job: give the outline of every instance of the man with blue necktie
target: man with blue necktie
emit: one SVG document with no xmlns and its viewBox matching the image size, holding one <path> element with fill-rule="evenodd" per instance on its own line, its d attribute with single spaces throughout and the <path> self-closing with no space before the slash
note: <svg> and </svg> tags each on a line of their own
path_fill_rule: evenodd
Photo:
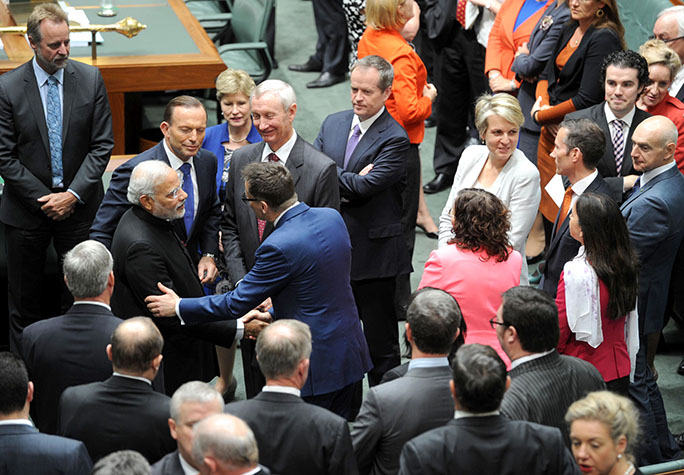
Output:
<svg viewBox="0 0 684 475">
<path fill-rule="evenodd" d="M 97 68 L 74 61 L 68 61 L 70 46 L 67 16 L 56 4 L 42 4 L 35 7 L 27 22 L 28 40 L 36 55 L 32 60 L 0 77 L 0 174 L 5 182 L 0 208 L 0 219 L 6 226 L 9 284 L 8 300 L 10 327 L 10 348 L 17 353 L 21 348 L 21 333 L 26 326 L 41 319 L 44 289 L 39 285 L 51 241 L 59 257 L 88 237 L 88 230 L 103 195 L 102 177 L 114 145 L 110 109 L 103 79 Z M 72 301 L 64 286 L 62 292 L 61 310 L 66 310 Z M 57 314 L 60 309 L 49 309 Z"/>
</svg>

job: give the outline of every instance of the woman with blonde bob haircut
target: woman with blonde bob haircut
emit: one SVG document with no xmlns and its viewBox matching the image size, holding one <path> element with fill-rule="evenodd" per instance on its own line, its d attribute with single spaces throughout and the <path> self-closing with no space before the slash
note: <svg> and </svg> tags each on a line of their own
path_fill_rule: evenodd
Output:
<svg viewBox="0 0 684 475">
<path fill-rule="evenodd" d="M 217 99 L 223 115 L 226 122 L 207 128 L 202 147 L 214 153 L 218 159 L 217 172 L 217 190 L 220 202 L 224 202 L 225 187 L 228 177 L 230 161 L 233 153 L 237 149 L 249 144 L 263 141 L 252 121 L 250 102 L 250 97 L 256 86 L 249 74 L 241 70 L 228 69 L 219 74 L 216 80 Z"/>
<path fill-rule="evenodd" d="M 669 89 L 681 66 L 681 62 L 677 53 L 661 40 L 656 39 L 645 42 L 639 49 L 639 53 L 647 60 L 650 84 L 646 85 L 642 94 L 638 101 L 637 106 L 653 115 L 667 116 L 676 125 L 679 137 L 683 137 L 684 131 L 684 103 L 669 94 Z M 679 140 L 674 156 L 680 171 L 684 174 L 684 140 Z"/>
<path fill-rule="evenodd" d="M 576 461 L 583 473 L 614 475 L 639 475 L 643 474 L 634 465 L 634 452 L 639 434 L 639 414 L 633 403 L 627 398 L 608 391 L 596 391 L 572 404 L 566 413 L 565 420 L 569 427 L 572 451 Z"/>
<path fill-rule="evenodd" d="M 475 125 L 485 145 L 474 145 L 467 148 L 461 156 L 450 193 L 439 220 L 439 247 L 445 247 L 453 236 L 451 219 L 453 202 L 461 190 L 472 187 L 486 190 L 497 196 L 510 211 L 510 223 L 509 240 L 513 248 L 524 256 L 526 240 L 535 219 L 541 196 L 539 173 L 536 168 L 516 146 L 524 119 L 520 105 L 516 98 L 506 93 L 494 94 L 485 94 L 478 99 L 475 109 Z M 522 265 L 520 285 L 528 285 L 527 265 Z"/>
</svg>

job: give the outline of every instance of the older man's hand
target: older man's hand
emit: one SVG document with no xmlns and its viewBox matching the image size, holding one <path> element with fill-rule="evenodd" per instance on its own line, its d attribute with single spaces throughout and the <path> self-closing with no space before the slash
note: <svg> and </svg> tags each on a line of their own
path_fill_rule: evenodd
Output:
<svg viewBox="0 0 684 475">
<path fill-rule="evenodd" d="M 148 309 L 153 316 L 158 317 L 171 317 L 176 316 L 176 311 L 175 311 L 177 303 L 180 299 L 176 293 L 159 282 L 157 287 L 163 292 L 162 295 L 151 295 L 145 298 Z"/>
</svg>

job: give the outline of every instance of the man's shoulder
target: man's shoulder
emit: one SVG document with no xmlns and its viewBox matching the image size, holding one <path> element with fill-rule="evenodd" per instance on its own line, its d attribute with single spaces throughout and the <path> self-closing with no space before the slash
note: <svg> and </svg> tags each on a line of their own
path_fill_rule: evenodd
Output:
<svg viewBox="0 0 684 475">
<path fill-rule="evenodd" d="M 587 118 L 594 119 L 600 117 L 605 117 L 604 109 L 604 102 L 593 105 L 584 109 L 579 110 L 568 114 L 567 118 L 572 119 L 576 119 Z"/>
<path fill-rule="evenodd" d="M 234 167 L 241 167 L 254 160 L 255 160 L 255 157 L 260 157 L 265 144 L 264 142 L 257 142 L 239 148 L 234 151 L 231 160 L 231 174 Z"/>
<path fill-rule="evenodd" d="M 180 463 L 178 450 L 175 450 L 162 458 L 151 466 L 151 475 L 184 475 L 182 467 Z"/>
<path fill-rule="evenodd" d="M 318 150 L 310 143 L 298 135 L 295 143 L 290 154 L 290 158 L 299 155 L 307 167 L 326 168 L 330 166 L 335 166 L 335 162 L 326 155 Z"/>
<path fill-rule="evenodd" d="M 17 451 L 14 455 L 18 455 L 22 453 L 21 447 L 30 446 L 34 448 L 40 446 L 40 457 L 47 457 L 57 455 L 67 455 L 77 453 L 84 449 L 82 442 L 80 441 L 61 436 L 41 433 L 32 427 L 16 425 L 16 427 L 10 426 L 6 426 L 0 433 L 0 442 L 4 437 L 20 439 L 25 439 L 25 443 L 13 445 L 13 450 Z"/>
<path fill-rule="evenodd" d="M 28 72 L 32 72 L 32 60 L 30 60 L 25 63 L 19 66 L 12 70 L 0 75 L 0 84 L 8 85 L 14 82 L 21 81 L 23 82 L 25 74 Z M 29 71 L 26 70 L 29 69 Z"/>
</svg>

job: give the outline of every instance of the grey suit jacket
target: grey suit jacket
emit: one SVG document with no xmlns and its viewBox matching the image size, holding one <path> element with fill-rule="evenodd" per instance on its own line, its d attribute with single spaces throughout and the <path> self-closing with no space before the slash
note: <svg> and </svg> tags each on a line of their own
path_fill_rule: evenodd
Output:
<svg viewBox="0 0 684 475">
<path fill-rule="evenodd" d="M 500 409 L 501 414 L 509 419 L 533 422 L 558 428 L 564 436 L 565 442 L 569 447 L 569 436 L 564 418 L 567 410 L 570 405 L 590 392 L 605 389 L 605 384 L 598 370 L 590 363 L 571 356 L 559 355 L 554 349 L 552 353 L 517 366 L 510 371 L 511 383 L 510 388 L 505 393 Z"/>
<path fill-rule="evenodd" d="M 38 87 L 31 60 L 16 69 L 0 76 L 0 174 L 5 182 L 0 208 L 0 222 L 28 230 L 37 228 L 43 220 L 49 219 L 41 210 L 37 198 L 49 194 L 52 187 L 52 174 L 47 125 Z M 114 146 L 110 108 L 103 80 L 98 69 L 70 59 L 64 73 L 62 137 L 64 187 L 71 189 L 78 194 L 81 200 L 68 220 L 81 221 L 92 220 L 103 195 L 102 177 Z"/>
<path fill-rule="evenodd" d="M 624 197 L 623 188 L 623 181 L 622 177 L 629 175 L 640 174 L 634 170 L 631 157 L 632 143 L 631 137 L 637 126 L 644 120 L 650 116 L 650 114 L 637 108 L 630 128 L 625 141 L 624 155 L 620 173 L 618 175 L 615 159 L 615 154 L 611 138 L 611 134 L 604 110 L 605 101 L 588 108 L 577 111 L 567 115 L 567 118 L 572 119 L 587 118 L 595 122 L 604 131 L 606 142 L 606 146 L 604 154 L 599 162 L 597 169 L 608 185 L 611 189 L 611 196 L 618 204 L 622 203 Z"/>
<path fill-rule="evenodd" d="M 416 368 L 409 371 L 405 376 L 371 388 L 364 401 L 351 433 L 360 474 L 397 474 L 399 467 L 399 458 L 401 450 L 406 442 L 416 436 L 431 429 L 444 425 L 453 418 L 454 404 L 449 387 L 451 376 L 451 370 L 449 366 L 430 368 Z"/>
<path fill-rule="evenodd" d="M 226 185 L 226 198 L 224 211 L 221 222 L 222 239 L 228 272 L 233 283 L 239 281 L 254 264 L 256 249 L 260 246 L 256 216 L 249 205 L 241 201 L 244 191 L 244 182 L 241 177 L 241 171 L 247 164 L 259 161 L 266 143 L 262 142 L 243 147 L 235 151 L 231 160 L 229 180 Z M 293 177 L 298 200 L 312 207 L 328 207 L 340 210 L 339 188 L 335 162 L 298 136 L 285 165 Z M 265 239 L 273 230 L 273 224 L 267 222 L 263 237 Z"/>
<path fill-rule="evenodd" d="M 151 466 L 151 475 L 185 475 L 179 459 L 179 452 L 177 450 L 166 455 Z"/>
</svg>

